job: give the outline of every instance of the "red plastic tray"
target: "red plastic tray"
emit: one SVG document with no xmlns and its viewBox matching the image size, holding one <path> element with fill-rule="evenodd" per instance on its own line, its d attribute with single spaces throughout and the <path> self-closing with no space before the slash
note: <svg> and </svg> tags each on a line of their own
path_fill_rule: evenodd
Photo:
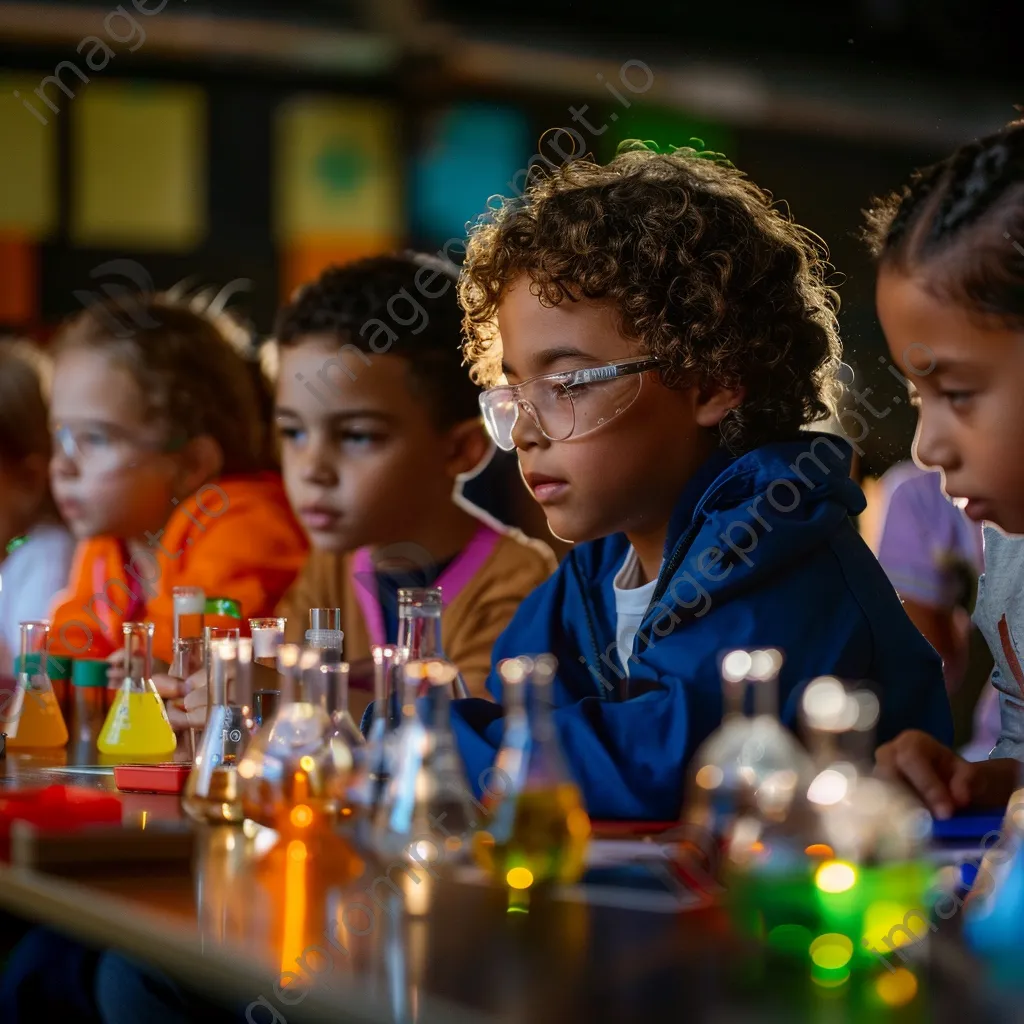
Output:
<svg viewBox="0 0 1024 1024">
<path fill-rule="evenodd" d="M 28 821 L 40 829 L 50 831 L 72 831 L 86 825 L 120 823 L 122 819 L 122 804 L 119 797 L 83 787 L 60 785 L 39 788 L 0 791 L 0 857 L 7 859 L 9 855 L 9 835 L 11 823 L 16 820 Z"/>
<path fill-rule="evenodd" d="M 164 794 L 181 794 L 192 767 L 190 763 L 173 762 L 169 763 L 142 765 L 119 765 L 114 767 L 114 778 L 117 789 L 126 792 L 140 792 Z"/>
</svg>

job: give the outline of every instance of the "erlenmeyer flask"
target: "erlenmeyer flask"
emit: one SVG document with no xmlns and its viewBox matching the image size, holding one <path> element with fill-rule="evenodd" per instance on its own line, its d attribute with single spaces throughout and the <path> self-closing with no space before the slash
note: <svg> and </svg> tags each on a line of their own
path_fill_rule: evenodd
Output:
<svg viewBox="0 0 1024 1024">
<path fill-rule="evenodd" d="M 443 600 L 441 587 L 427 588 L 402 588 L 397 591 L 398 607 L 398 621 L 397 646 L 405 650 L 408 662 L 433 659 L 447 660 L 443 650 L 441 635 L 441 620 L 443 609 Z M 457 668 L 452 684 L 453 698 L 469 697 L 469 692 Z"/>
<path fill-rule="evenodd" d="M 872 692 L 823 676 L 807 685 L 801 701 L 801 718 L 817 771 L 807 786 L 781 801 L 776 798 L 780 780 L 768 778 L 755 798 L 755 810 L 737 820 L 729 847 L 729 903 L 738 922 L 781 950 L 809 960 L 815 979 L 826 985 L 843 983 L 855 966 L 877 967 L 877 959 L 913 937 L 904 934 L 905 923 L 927 912 L 927 895 L 934 871 L 922 856 L 931 828 L 928 814 L 903 788 L 873 777 L 870 760 L 880 703 Z"/>
<path fill-rule="evenodd" d="M 456 747 L 450 724 L 450 700 L 456 668 L 452 663 L 439 659 L 405 662 L 401 670 L 404 682 L 404 691 L 401 723 L 395 735 L 391 777 L 375 812 L 372 843 L 378 854 L 419 860 L 424 837 L 438 836 L 435 846 L 448 862 L 465 850 L 471 832 L 483 819 L 483 808 L 478 811 L 466 783 L 464 766 Z"/>
<path fill-rule="evenodd" d="M 405 659 L 405 650 L 388 645 L 374 645 L 371 649 L 374 665 L 374 697 L 372 718 L 366 730 L 366 741 L 357 758 L 356 775 L 352 784 L 353 801 L 366 813 L 360 823 L 360 841 L 366 845 L 373 845 L 369 832 L 375 810 L 390 778 L 394 749 L 394 741 L 401 706 L 398 698 L 399 670 Z"/>
<path fill-rule="evenodd" d="M 16 690 L 9 701 L 4 718 L 3 731 L 7 731 L 7 745 L 12 748 L 58 748 L 66 745 L 69 737 L 65 722 L 48 674 L 47 651 L 49 636 L 49 621 L 31 621 L 20 623 L 20 641 L 21 647 Z"/>
<path fill-rule="evenodd" d="M 253 730 L 251 683 L 252 644 L 250 638 L 217 640 L 212 645 L 212 681 L 203 736 L 182 796 L 182 807 L 194 821 L 241 822 L 244 816 L 238 784 L 237 767 Z"/>
<path fill-rule="evenodd" d="M 558 661 L 551 655 L 544 655 L 534 659 L 522 657 L 504 660 L 498 664 L 506 704 L 505 733 L 490 784 L 482 786 L 490 819 L 486 829 L 475 834 L 473 843 L 476 859 L 492 878 L 518 895 L 549 882 L 574 883 L 583 872 L 590 825 L 578 787 L 565 764 L 551 716 L 551 684 Z"/>
<path fill-rule="evenodd" d="M 200 638 L 204 637 L 206 596 L 203 588 L 187 586 L 172 587 L 174 641 L 182 639 Z"/>
<path fill-rule="evenodd" d="M 238 772 L 245 816 L 282 834 L 302 836 L 327 827 L 335 820 L 344 801 L 352 767 L 338 762 L 330 741 L 332 722 L 326 710 L 325 684 L 319 654 L 286 643 L 279 650 L 279 670 L 281 678 L 281 703 L 272 718 L 263 722 L 239 763 Z"/>
<path fill-rule="evenodd" d="M 321 664 L 321 671 L 324 676 L 328 704 L 327 709 L 333 723 L 335 731 L 353 750 L 365 747 L 366 740 L 351 714 L 349 708 L 349 681 L 350 667 L 347 662 L 334 663 Z"/>
<path fill-rule="evenodd" d="M 104 754 L 133 757 L 163 756 L 173 753 L 176 747 L 176 739 L 167 717 L 165 707 L 152 679 L 152 641 L 154 626 L 149 622 L 128 622 L 123 625 L 125 677 L 111 707 L 97 742 L 98 750 Z"/>
<path fill-rule="evenodd" d="M 778 676 L 783 660 L 779 650 L 737 650 L 726 653 L 721 662 L 724 713 L 721 725 L 700 746 L 690 762 L 681 831 L 685 841 L 704 856 L 709 866 L 717 866 L 737 818 L 747 813 L 756 813 L 756 792 L 768 778 L 776 785 L 789 781 L 792 796 L 801 781 L 810 779 L 810 762 L 804 749 L 778 719 Z M 781 799 L 785 786 L 778 792 Z"/>
</svg>

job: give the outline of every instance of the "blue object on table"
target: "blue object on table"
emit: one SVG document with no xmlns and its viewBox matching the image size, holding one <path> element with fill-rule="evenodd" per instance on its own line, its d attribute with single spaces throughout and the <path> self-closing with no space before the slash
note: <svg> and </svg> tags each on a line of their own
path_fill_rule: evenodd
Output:
<svg viewBox="0 0 1024 1024">
<path fill-rule="evenodd" d="M 991 814 L 970 813 L 957 815 L 945 820 L 934 820 L 932 827 L 932 839 L 938 841 L 956 839 L 981 839 L 993 833 L 1000 835 L 1003 821 L 1003 813 Z"/>
</svg>

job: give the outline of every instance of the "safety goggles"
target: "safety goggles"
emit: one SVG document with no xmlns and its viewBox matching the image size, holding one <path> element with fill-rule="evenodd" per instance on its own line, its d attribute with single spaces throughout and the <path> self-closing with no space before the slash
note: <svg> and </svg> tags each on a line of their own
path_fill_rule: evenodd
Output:
<svg viewBox="0 0 1024 1024">
<path fill-rule="evenodd" d="M 521 411 L 526 413 L 545 437 L 551 441 L 562 441 L 584 435 L 623 413 L 635 402 L 640 393 L 644 372 L 663 366 L 665 361 L 651 356 L 613 362 L 605 365 L 536 376 L 517 385 L 502 385 L 484 391 L 478 399 L 488 433 L 499 448 L 509 452 L 515 448 L 513 433 Z"/>
</svg>

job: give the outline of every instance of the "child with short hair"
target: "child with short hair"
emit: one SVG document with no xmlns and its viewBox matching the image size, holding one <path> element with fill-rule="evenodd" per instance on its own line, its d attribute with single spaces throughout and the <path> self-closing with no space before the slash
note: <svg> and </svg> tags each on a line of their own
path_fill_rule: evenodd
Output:
<svg viewBox="0 0 1024 1024">
<path fill-rule="evenodd" d="M 631 142 L 605 167 L 580 158 L 550 172 L 478 225 L 469 242 L 460 292 L 465 309 L 466 349 L 476 379 L 488 387 L 480 401 L 495 443 L 518 452 L 522 472 L 556 535 L 576 543 L 553 578 L 532 593 L 495 646 L 493 659 L 549 651 L 558 657 L 554 720 L 592 818 L 673 819 L 680 813 L 687 759 L 722 718 L 718 657 L 729 647 L 780 646 L 787 656 L 778 687 L 783 722 L 794 726 L 801 686 L 819 673 L 874 681 L 881 690 L 880 740 L 913 724 L 947 741 L 952 728 L 939 659 L 908 620 L 887 578 L 849 520 L 865 507 L 861 490 L 849 477 L 850 447 L 843 439 L 803 429 L 827 415 L 836 397 L 840 347 L 827 265 L 817 239 L 784 215 L 757 186 L 722 159 L 687 148 L 661 154 Z M 454 724 L 473 783 L 491 762 L 504 730 L 499 707 L 471 700 L 455 703 Z M 501 679 L 493 672 L 487 688 L 500 701 Z"/>
<path fill-rule="evenodd" d="M 0 338 L 0 582 L 0 676 L 12 676 L 20 642 L 20 622 L 46 619 L 52 599 L 66 584 L 74 550 L 74 540 L 60 520 L 50 492 L 48 473 L 51 447 L 44 387 L 49 365 L 42 353 L 29 343 Z"/>
<path fill-rule="evenodd" d="M 260 415 L 259 376 L 213 318 L 162 296 L 132 296 L 88 308 L 73 319 L 58 336 L 50 416 L 55 446 L 50 475 L 57 504 L 79 542 L 69 587 L 52 612 L 51 645 L 54 652 L 77 657 L 118 657 L 122 644 L 121 624 L 134 618 L 153 621 L 155 660 L 170 663 L 173 634 L 173 586 L 188 585 L 239 601 L 244 616 L 269 615 L 295 577 L 306 552 L 305 539 L 289 508 L 280 477 L 274 470 L 269 426 Z"/>
<path fill-rule="evenodd" d="M 894 360 L 907 379 L 919 413 L 914 449 L 917 462 L 942 471 L 945 494 L 956 499 L 971 519 L 984 522 L 984 568 L 974 617 L 994 657 L 993 681 L 1000 691 L 1002 733 L 988 761 L 968 762 L 929 736 L 910 730 L 876 752 L 880 769 L 913 785 L 937 817 L 944 818 L 963 806 L 1004 806 L 1016 786 L 1024 745 L 1024 588 L 1024 544 L 1006 533 L 1024 534 L 1024 467 L 1017 448 L 1024 424 L 1020 393 L 1024 380 L 1024 121 L 1017 121 L 999 132 L 963 146 L 946 159 L 915 173 L 902 190 L 877 203 L 869 215 L 869 237 L 879 262 L 876 306 Z"/>
<path fill-rule="evenodd" d="M 457 664 L 471 692 L 482 693 L 492 646 L 524 597 L 553 572 L 556 563 L 548 547 L 494 521 L 457 496 L 458 481 L 477 470 L 492 450 L 481 422 L 477 388 L 469 379 L 460 353 L 461 313 L 455 291 L 456 269 L 438 258 L 410 253 L 370 258 L 326 270 L 281 310 L 276 333 L 279 352 L 276 419 L 287 495 L 314 548 L 301 573 L 277 611 L 288 618 L 288 638 L 302 640 L 309 607 L 341 607 L 346 659 L 353 665 L 353 682 L 366 690 L 370 677 L 370 646 L 397 640 L 397 588 L 440 586 L 443 593 L 442 636 L 446 654 Z M 355 712 L 365 706 L 367 694 L 352 693 Z"/>
</svg>

